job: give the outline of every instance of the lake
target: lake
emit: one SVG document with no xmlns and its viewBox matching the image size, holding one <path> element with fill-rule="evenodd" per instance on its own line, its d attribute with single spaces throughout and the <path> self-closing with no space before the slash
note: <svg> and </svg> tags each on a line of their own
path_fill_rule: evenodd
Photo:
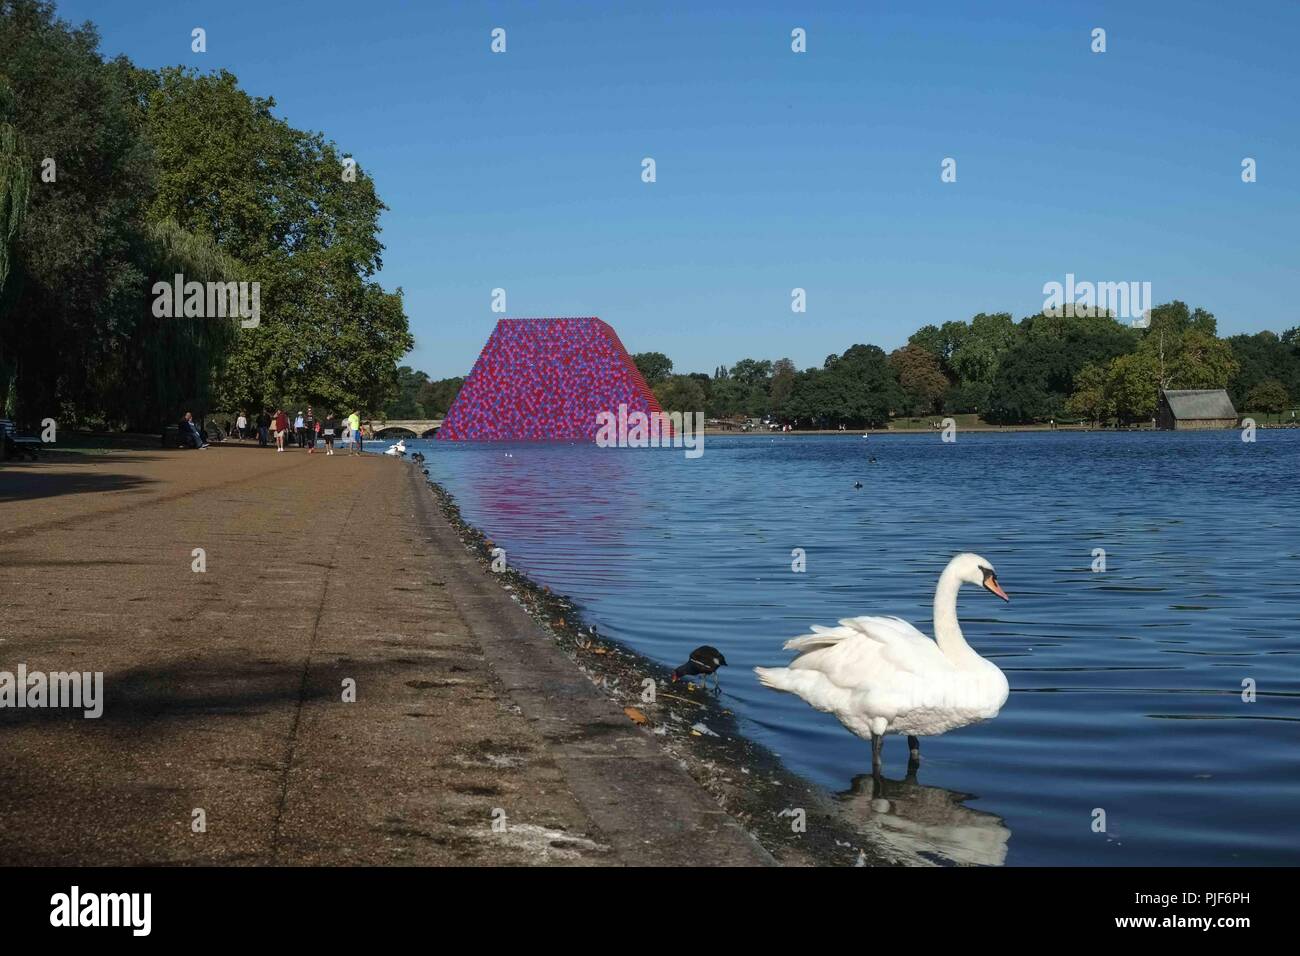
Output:
<svg viewBox="0 0 1300 956">
<path fill-rule="evenodd" d="M 1077 865 L 1288 864 L 1300 863 L 1300 638 L 1297 634 L 1300 537 L 1293 493 L 1300 464 L 1300 431 L 1264 430 L 1249 444 L 1235 431 L 1196 433 L 961 433 L 948 445 L 936 435 L 708 437 L 703 457 L 688 461 L 680 450 L 607 449 L 576 445 L 407 442 L 427 455 L 429 474 L 455 497 L 465 518 L 506 549 L 509 564 L 575 601 L 602 633 L 672 667 L 702 642 L 722 648 L 731 665 L 720 672 L 725 702 L 741 717 L 745 732 L 775 751 L 790 768 L 837 795 L 902 862 Z M 760 687 L 750 668 L 789 661 L 781 643 L 817 624 L 863 614 L 897 614 L 929 634 L 935 579 L 953 553 L 972 550 L 994 562 L 1009 605 L 972 586 L 962 591 L 958 611 L 968 642 L 1007 673 L 1011 694 L 998 719 L 922 741 L 923 761 L 915 777 L 905 778 L 906 744 L 900 736 L 885 740 L 886 799 L 871 799 L 869 745 L 798 699 Z M 807 555 L 804 573 L 791 571 L 796 548 Z M 1105 571 L 1093 571 L 1098 548 L 1105 550 Z"/>
</svg>

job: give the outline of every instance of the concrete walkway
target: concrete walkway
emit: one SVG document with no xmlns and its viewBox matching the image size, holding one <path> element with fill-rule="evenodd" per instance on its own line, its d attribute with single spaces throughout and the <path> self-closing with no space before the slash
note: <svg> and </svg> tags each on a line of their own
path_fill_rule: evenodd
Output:
<svg viewBox="0 0 1300 956">
<path fill-rule="evenodd" d="M 103 671 L 105 711 L 97 721 L 68 710 L 0 708 L 0 864 L 463 864 L 692 865 L 769 863 L 771 858 L 672 761 L 589 683 L 463 549 L 412 465 L 389 459 L 217 446 L 203 451 L 116 452 L 0 466 L 0 671 Z M 205 551 L 206 572 L 192 571 L 196 547 Z M 207 831 L 194 833 L 195 810 L 203 810 Z M 342 699 L 355 681 L 355 703 Z"/>
</svg>

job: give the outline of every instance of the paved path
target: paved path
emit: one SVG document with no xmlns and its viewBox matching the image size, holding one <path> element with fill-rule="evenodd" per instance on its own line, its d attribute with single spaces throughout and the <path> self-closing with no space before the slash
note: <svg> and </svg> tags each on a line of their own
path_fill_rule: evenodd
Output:
<svg viewBox="0 0 1300 956">
<path fill-rule="evenodd" d="M 592 687 L 460 546 L 413 467 L 395 460 L 215 446 L 205 451 L 120 452 L 0 466 L 0 671 L 103 671 L 106 703 L 97 721 L 66 710 L 0 708 L 0 864 L 747 864 L 771 862 L 767 854 L 643 733 Z M 206 572 L 192 571 L 194 548 L 205 550 Z M 193 833 L 194 810 L 204 810 L 207 832 Z M 346 681 L 355 681 L 356 703 L 343 701 Z M 375 581 L 388 582 L 387 600 L 375 600 Z"/>
</svg>

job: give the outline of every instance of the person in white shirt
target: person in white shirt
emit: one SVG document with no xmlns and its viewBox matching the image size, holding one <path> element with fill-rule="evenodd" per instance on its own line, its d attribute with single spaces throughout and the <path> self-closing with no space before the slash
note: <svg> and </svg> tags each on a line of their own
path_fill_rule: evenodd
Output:
<svg viewBox="0 0 1300 956">
<path fill-rule="evenodd" d="M 247 427 L 247 419 L 245 413 L 241 412 L 238 417 L 236 423 L 236 437 L 241 440 L 245 437 L 245 430 Z"/>
</svg>

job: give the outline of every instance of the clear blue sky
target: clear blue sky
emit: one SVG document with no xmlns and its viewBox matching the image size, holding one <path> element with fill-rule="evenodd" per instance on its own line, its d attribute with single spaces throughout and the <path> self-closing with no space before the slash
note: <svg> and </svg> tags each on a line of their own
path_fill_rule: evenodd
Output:
<svg viewBox="0 0 1300 956">
<path fill-rule="evenodd" d="M 275 96 L 281 117 L 332 138 L 373 176 L 386 204 L 384 285 L 402 287 L 417 346 L 407 361 L 437 378 L 467 372 L 495 323 L 489 292 L 504 286 L 511 316 L 599 315 L 615 327 L 630 351 L 665 351 L 681 371 L 707 371 L 744 357 L 790 357 L 802 368 L 860 341 L 897 348 L 916 327 L 986 311 L 1037 312 L 1049 280 L 1151 281 L 1155 302 L 1178 298 L 1216 313 L 1222 334 L 1300 325 L 1295 292 L 1300 214 L 1299 5 L 1292 2 L 905 2 L 769 3 L 544 2 L 488 3 L 327 0 L 61 0 L 61 17 L 98 23 L 106 56 L 124 52 L 140 65 L 228 68 L 253 94 Z M 1239 165 L 1247 155 L 1257 160 L 1259 182 L 1242 184 Z M 190 53 L 190 30 L 207 29 L 208 53 Z M 791 53 L 790 30 L 808 30 L 808 53 Z M 808 313 L 791 313 L 790 290 L 807 289 Z M 507 54 L 490 53 L 490 30 L 507 30 Z M 957 183 L 940 183 L 940 162 L 957 159 Z M 1107 30 L 1107 53 L 1090 52 L 1092 28 Z M 644 156 L 657 161 L 657 183 L 640 182 Z"/>
</svg>

